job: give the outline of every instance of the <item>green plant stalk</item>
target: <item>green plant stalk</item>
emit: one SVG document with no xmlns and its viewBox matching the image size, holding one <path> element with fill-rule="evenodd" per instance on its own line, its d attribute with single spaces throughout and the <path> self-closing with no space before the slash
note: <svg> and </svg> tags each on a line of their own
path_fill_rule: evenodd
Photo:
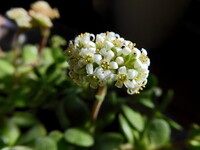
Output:
<svg viewBox="0 0 200 150">
<path fill-rule="evenodd" d="M 13 49 L 14 53 L 13 64 L 15 68 L 15 70 L 13 76 L 13 86 L 16 87 L 18 86 L 18 64 L 17 64 L 19 56 L 20 49 L 19 38 L 20 35 L 23 31 L 20 29 L 18 29 L 15 34 L 13 41 Z"/>
<path fill-rule="evenodd" d="M 102 104 L 104 100 L 107 93 L 107 86 L 101 86 L 103 87 L 99 87 L 96 97 L 96 100 L 93 106 L 92 114 L 91 119 L 92 126 L 93 125 L 95 125 L 99 112 Z"/>
<path fill-rule="evenodd" d="M 45 47 L 47 43 L 49 35 L 50 35 L 50 28 L 46 27 L 45 28 L 41 28 L 42 39 L 40 45 L 39 50 L 39 54 L 40 58 L 41 58 L 43 54 L 43 50 Z"/>
</svg>

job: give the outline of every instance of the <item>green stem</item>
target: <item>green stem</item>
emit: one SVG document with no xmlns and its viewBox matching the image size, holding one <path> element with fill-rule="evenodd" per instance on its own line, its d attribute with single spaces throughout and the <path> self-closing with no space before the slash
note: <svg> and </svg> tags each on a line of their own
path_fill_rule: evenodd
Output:
<svg viewBox="0 0 200 150">
<path fill-rule="evenodd" d="M 43 50 L 45 47 L 47 43 L 49 35 L 50 35 L 50 29 L 48 28 L 41 28 L 42 39 L 40 45 L 39 50 L 39 54 L 40 58 L 41 58 L 43 54 Z"/>
<path fill-rule="evenodd" d="M 15 68 L 15 70 L 13 76 L 13 85 L 14 87 L 18 87 L 18 62 L 20 51 L 19 37 L 22 32 L 21 28 L 20 30 L 19 28 L 18 30 L 15 34 L 13 41 L 13 49 L 14 53 L 13 64 Z"/>
<path fill-rule="evenodd" d="M 104 100 L 107 93 L 107 86 L 101 86 L 103 87 L 99 87 L 96 97 L 96 100 L 93 106 L 92 114 L 91 119 L 92 126 L 93 125 L 95 125 L 99 112 L 102 104 Z"/>
</svg>

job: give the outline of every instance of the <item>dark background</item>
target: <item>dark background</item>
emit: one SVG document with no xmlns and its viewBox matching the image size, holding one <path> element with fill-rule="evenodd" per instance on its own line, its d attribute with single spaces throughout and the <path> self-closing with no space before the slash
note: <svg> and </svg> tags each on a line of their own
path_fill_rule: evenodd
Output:
<svg viewBox="0 0 200 150">
<path fill-rule="evenodd" d="M 78 34 L 84 32 L 98 33 L 108 31 L 113 31 L 118 33 L 126 39 L 137 43 L 137 47 L 141 48 L 143 47 L 148 50 L 151 61 L 151 72 L 157 76 L 159 81 L 159 85 L 163 90 L 164 94 L 169 89 L 173 89 L 175 93 L 174 99 L 168 108 L 168 111 L 174 119 L 186 127 L 189 127 L 190 124 L 194 122 L 200 124 L 199 94 L 199 90 L 198 86 L 199 82 L 199 68 L 200 34 L 200 0 L 169 0 L 165 1 L 159 0 L 89 0 L 53 0 L 48 2 L 54 7 L 58 7 L 62 18 L 55 20 L 55 25 L 53 29 L 52 34 L 56 33 L 62 36 L 67 40 L 73 39 Z M 1 1 L 0 10 L 0 14 L 4 14 L 9 9 L 13 7 L 23 7 L 28 9 L 33 0 L 27 0 L 22 2 L 21 0 L 5 0 Z"/>
</svg>

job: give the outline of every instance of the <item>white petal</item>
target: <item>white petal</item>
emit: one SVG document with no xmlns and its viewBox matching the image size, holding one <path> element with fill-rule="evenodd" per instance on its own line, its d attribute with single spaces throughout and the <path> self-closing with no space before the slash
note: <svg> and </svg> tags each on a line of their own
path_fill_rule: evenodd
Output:
<svg viewBox="0 0 200 150">
<path fill-rule="evenodd" d="M 123 66 L 119 68 L 118 73 L 121 74 L 127 74 L 127 71 L 125 66 Z"/>
<path fill-rule="evenodd" d="M 142 50 L 141 48 L 142 54 L 147 55 L 147 53 L 146 49 L 142 48 Z"/>
<path fill-rule="evenodd" d="M 125 84 L 126 88 L 131 89 L 133 89 L 135 86 L 134 82 L 133 82 L 129 80 L 128 80 L 124 82 L 124 86 Z"/>
<path fill-rule="evenodd" d="M 117 54 L 120 55 L 122 54 L 122 48 L 118 47 L 116 47 Z"/>
<path fill-rule="evenodd" d="M 96 51 L 96 49 L 94 48 L 90 48 L 89 47 L 88 52 L 94 54 Z"/>
<path fill-rule="evenodd" d="M 110 62 L 110 61 L 114 56 L 115 55 L 113 51 L 109 50 L 111 51 L 106 52 L 106 55 L 104 56 L 106 61 L 109 62 Z"/>
<path fill-rule="evenodd" d="M 117 57 L 115 60 L 118 65 L 120 65 L 124 63 L 124 61 L 123 57 Z"/>
<path fill-rule="evenodd" d="M 118 69 L 118 64 L 116 62 L 112 61 L 111 63 L 110 61 L 110 65 L 111 69 Z"/>
<path fill-rule="evenodd" d="M 104 40 L 103 36 L 102 36 L 98 34 L 96 37 L 96 41 L 97 43 L 100 42 L 104 41 Z"/>
<path fill-rule="evenodd" d="M 139 49 L 135 48 L 134 47 L 133 52 L 136 56 L 136 58 L 139 58 L 141 55 L 141 51 Z"/>
<path fill-rule="evenodd" d="M 135 90 L 133 89 L 127 89 L 127 93 L 131 95 L 133 95 L 135 92 Z"/>
<path fill-rule="evenodd" d="M 90 41 L 88 42 L 87 43 L 88 47 L 95 47 L 96 45 L 94 42 Z"/>
<path fill-rule="evenodd" d="M 89 75 L 93 74 L 93 65 L 94 64 L 90 63 L 86 65 L 86 70 L 88 75 L 89 73 Z"/>
<path fill-rule="evenodd" d="M 107 38 L 112 41 L 116 39 L 116 36 L 114 32 L 108 32 L 107 34 Z"/>
<path fill-rule="evenodd" d="M 136 59 L 134 66 L 136 68 L 142 68 L 143 66 L 142 62 L 138 59 Z"/>
<path fill-rule="evenodd" d="M 115 45 L 113 43 L 109 41 L 105 41 L 104 43 L 107 49 L 109 49 L 113 47 Z"/>
<path fill-rule="evenodd" d="M 94 62 L 97 62 L 95 63 L 100 64 L 102 59 L 102 56 L 98 54 L 95 54 L 94 57 Z"/>
<path fill-rule="evenodd" d="M 123 47 L 122 53 L 125 55 L 127 55 L 131 53 L 131 49 L 127 47 L 125 47 L 124 49 Z"/>
<path fill-rule="evenodd" d="M 138 73 L 135 69 L 129 69 L 127 74 L 129 79 L 133 79 Z"/>
</svg>

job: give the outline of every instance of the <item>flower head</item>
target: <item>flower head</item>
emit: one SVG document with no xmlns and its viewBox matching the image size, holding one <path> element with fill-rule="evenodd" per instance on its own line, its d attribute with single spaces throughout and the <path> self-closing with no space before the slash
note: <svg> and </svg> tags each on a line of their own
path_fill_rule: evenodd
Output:
<svg viewBox="0 0 200 150">
<path fill-rule="evenodd" d="M 150 64 L 150 60 L 147 55 L 147 51 L 144 49 L 140 50 L 135 47 L 135 44 L 130 41 L 126 40 L 122 38 L 117 34 L 113 32 L 108 32 L 102 33 L 96 35 L 88 33 L 81 34 L 75 38 L 75 40 L 69 42 L 69 46 L 67 50 L 68 58 L 67 60 L 70 66 L 70 70 L 69 74 L 73 81 L 79 85 L 88 84 L 93 88 L 106 85 L 109 82 L 115 82 L 115 85 L 119 88 L 123 87 L 123 84 L 127 88 L 127 92 L 130 94 L 138 93 L 146 85 L 149 72 L 148 68 Z"/>
<path fill-rule="evenodd" d="M 22 8 L 12 8 L 12 9 L 6 12 L 6 15 L 11 19 L 15 21 L 19 27 L 24 28 L 30 28 L 31 26 L 31 18 L 26 10 Z"/>
<path fill-rule="evenodd" d="M 36 12 L 40 13 L 52 19 L 59 18 L 60 16 L 58 11 L 59 10 L 55 8 L 51 8 L 51 6 L 45 1 L 38 1 L 34 3 L 31 5 L 32 10 Z"/>
<path fill-rule="evenodd" d="M 59 18 L 60 16 L 59 11 L 58 13 L 58 9 L 54 8 L 50 8 L 52 7 L 45 1 L 38 1 L 31 4 L 31 9 L 29 11 L 30 16 L 31 16 L 36 23 L 43 27 L 52 27 L 53 25 L 52 20 L 56 18 Z"/>
</svg>

